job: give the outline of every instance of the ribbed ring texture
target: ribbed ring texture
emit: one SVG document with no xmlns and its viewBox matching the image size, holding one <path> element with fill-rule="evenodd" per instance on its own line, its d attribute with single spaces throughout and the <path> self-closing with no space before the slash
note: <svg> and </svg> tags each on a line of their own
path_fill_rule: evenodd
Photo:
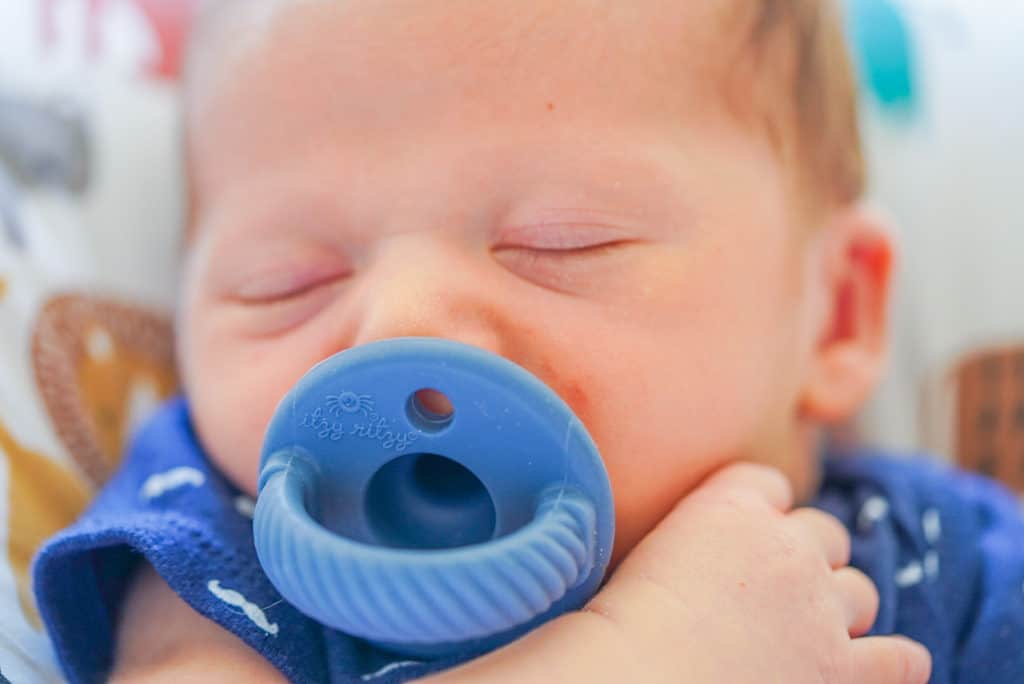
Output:
<svg viewBox="0 0 1024 684">
<path fill-rule="evenodd" d="M 313 499 L 314 467 L 299 457 L 267 478 L 257 504 L 254 526 L 257 554 L 267 575 L 284 597 L 299 609 L 324 624 L 353 635 L 375 641 L 410 644 L 459 642 L 494 635 L 524 623 L 539 615 L 588 576 L 595 562 L 596 517 L 594 506 L 578 492 L 550 489 L 540 497 L 533 521 L 505 537 L 477 545 L 443 550 L 408 550 L 369 545 L 334 534 L 313 519 L 303 503 Z"/>
</svg>

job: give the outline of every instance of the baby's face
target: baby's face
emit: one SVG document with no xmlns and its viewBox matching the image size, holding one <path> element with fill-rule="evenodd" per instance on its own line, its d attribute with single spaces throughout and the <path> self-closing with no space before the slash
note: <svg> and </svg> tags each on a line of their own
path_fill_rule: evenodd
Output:
<svg viewBox="0 0 1024 684">
<path fill-rule="evenodd" d="M 262 436 L 278 400 L 313 364 L 346 348 L 394 336 L 431 336 L 463 341 L 511 359 L 551 386 L 586 424 L 602 454 L 613 485 L 617 516 L 616 556 L 620 557 L 702 478 L 729 461 L 748 459 L 774 463 L 801 487 L 812 477 L 806 454 L 792 448 L 797 398 L 807 344 L 804 240 L 789 202 L 791 179 L 767 139 L 731 118 L 707 69 L 721 43 L 713 3 L 482 1 L 451 3 L 308 2 L 286 10 L 238 53 L 213 64 L 193 118 L 191 166 L 196 218 L 181 309 L 179 354 L 199 436 L 213 459 L 239 486 L 254 491 Z"/>
</svg>

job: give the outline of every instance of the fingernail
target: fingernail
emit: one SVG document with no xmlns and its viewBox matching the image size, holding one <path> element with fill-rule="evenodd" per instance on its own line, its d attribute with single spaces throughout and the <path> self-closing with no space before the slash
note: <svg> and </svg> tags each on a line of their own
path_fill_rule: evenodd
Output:
<svg viewBox="0 0 1024 684">
<path fill-rule="evenodd" d="M 907 664 L 906 680 L 907 684 L 927 684 L 930 677 L 932 664 L 930 652 L 922 644 L 904 636 L 898 637 L 905 642 L 913 653 L 908 659 Z"/>
</svg>

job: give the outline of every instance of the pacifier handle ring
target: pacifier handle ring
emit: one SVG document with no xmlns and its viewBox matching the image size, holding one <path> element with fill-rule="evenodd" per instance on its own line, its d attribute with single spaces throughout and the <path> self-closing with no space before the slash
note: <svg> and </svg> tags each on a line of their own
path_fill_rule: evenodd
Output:
<svg viewBox="0 0 1024 684">
<path fill-rule="evenodd" d="M 490 636 L 525 624 L 545 611 L 588 577 L 596 562 L 597 518 L 594 503 L 571 487 L 550 487 L 539 495 L 531 523 L 505 536 L 482 544 L 428 551 L 385 547 L 363 543 L 335 534 L 318 523 L 310 512 L 319 496 L 317 467 L 311 455 L 295 446 L 270 455 L 260 475 L 260 491 L 254 517 L 255 546 L 263 570 L 285 599 L 323 624 L 372 641 L 396 644 L 423 644 L 459 642 Z"/>
</svg>

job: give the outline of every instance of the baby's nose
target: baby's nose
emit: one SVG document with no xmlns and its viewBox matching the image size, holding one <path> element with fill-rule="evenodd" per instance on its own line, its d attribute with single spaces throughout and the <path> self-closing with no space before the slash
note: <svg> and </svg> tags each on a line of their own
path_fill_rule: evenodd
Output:
<svg viewBox="0 0 1024 684">
<path fill-rule="evenodd" d="M 362 311 L 354 343 L 359 344 L 396 337 L 435 337 L 449 339 L 479 347 L 496 354 L 504 353 L 501 330 L 508 310 L 501 291 L 500 274 L 496 273 L 486 255 L 474 255 L 465 247 L 434 236 L 412 234 L 393 237 L 378 248 L 365 276 L 361 293 Z"/>
</svg>

